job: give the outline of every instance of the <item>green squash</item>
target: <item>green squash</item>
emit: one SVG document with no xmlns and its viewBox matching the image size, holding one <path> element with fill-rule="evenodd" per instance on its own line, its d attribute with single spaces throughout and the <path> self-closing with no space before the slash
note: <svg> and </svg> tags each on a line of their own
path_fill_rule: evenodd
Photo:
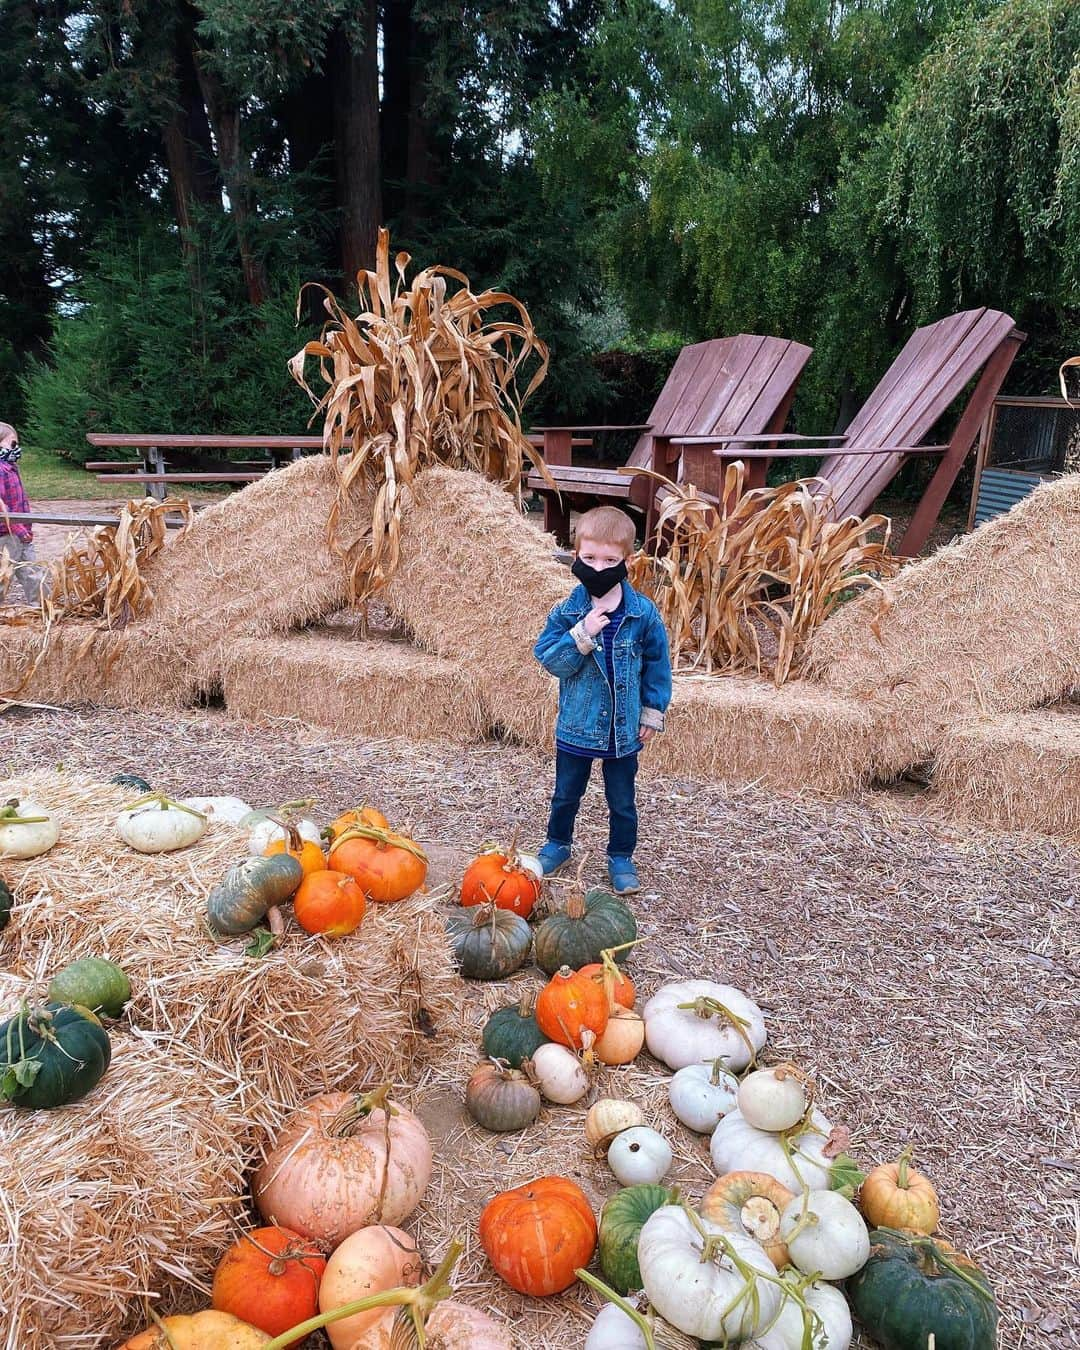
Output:
<svg viewBox="0 0 1080 1350">
<path fill-rule="evenodd" d="M 0 879 L 0 932 L 8 925 L 15 897 L 6 882 Z"/>
<path fill-rule="evenodd" d="M 111 1041 L 95 1016 L 86 1009 L 51 1003 L 39 1008 L 24 1007 L 17 1016 L 0 1025 L 0 1096 L 19 1106 L 37 1109 L 49 1109 L 75 1101 L 86 1095 L 103 1076 L 111 1060 Z"/>
<path fill-rule="evenodd" d="M 482 1035 L 482 1049 L 488 1058 L 506 1061 L 514 1069 L 520 1068 L 523 1061 L 530 1058 L 536 1049 L 548 1040 L 537 1024 L 534 1012 L 534 999 L 526 995 L 519 1003 L 498 1009 L 491 1016 L 485 1026 Z"/>
<path fill-rule="evenodd" d="M 536 962 L 549 976 L 564 966 L 577 970 L 586 965 L 600 962 L 602 951 L 635 941 L 637 934 L 637 924 L 628 907 L 615 896 L 597 887 L 583 895 L 576 891 L 570 897 L 564 910 L 551 914 L 538 926 L 535 937 Z M 616 952 L 616 961 L 626 961 L 629 951 Z"/>
<path fill-rule="evenodd" d="M 268 857 L 249 857 L 232 867 L 207 896 L 207 910 L 209 922 L 214 930 L 222 934 L 235 935 L 249 931 L 261 921 L 269 909 L 287 901 L 295 892 L 303 879 L 303 869 L 299 861 L 283 851 Z"/>
<path fill-rule="evenodd" d="M 639 1290 L 642 1286 L 637 1251 L 641 1228 L 654 1212 L 664 1206 L 677 1203 L 677 1192 L 655 1184 L 638 1184 L 623 1189 L 605 1203 L 601 1212 L 598 1243 L 600 1266 L 603 1277 L 617 1292 L 624 1295 Z"/>
<path fill-rule="evenodd" d="M 118 1018 L 131 995 L 131 988 L 127 976 L 119 966 L 102 958 L 90 957 L 76 960 L 54 976 L 48 988 L 48 998 L 51 1003 L 78 1005 L 111 1018 Z"/>
<path fill-rule="evenodd" d="M 982 1271 L 972 1261 L 939 1240 L 883 1228 L 871 1231 L 871 1254 L 865 1266 L 847 1282 L 847 1292 L 852 1308 L 871 1336 L 885 1350 L 924 1350 L 932 1333 L 937 1350 L 995 1350 L 998 1314 L 992 1291 Z"/>
<path fill-rule="evenodd" d="M 447 931 L 462 975 L 467 978 L 483 980 L 505 979 L 525 962 L 531 946 L 532 934 L 528 923 L 516 913 L 491 906 L 473 906 L 452 915 L 447 919 Z"/>
<path fill-rule="evenodd" d="M 114 775 L 109 780 L 110 784 L 132 789 L 141 793 L 149 793 L 153 790 L 150 783 L 138 775 L 120 772 Z"/>
</svg>

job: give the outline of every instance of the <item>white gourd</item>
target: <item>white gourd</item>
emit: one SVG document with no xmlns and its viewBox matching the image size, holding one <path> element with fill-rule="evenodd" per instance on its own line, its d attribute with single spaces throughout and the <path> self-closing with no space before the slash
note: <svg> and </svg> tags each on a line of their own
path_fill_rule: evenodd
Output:
<svg viewBox="0 0 1080 1350">
<path fill-rule="evenodd" d="M 779 1132 L 793 1128 L 804 1117 L 808 1104 L 807 1094 L 803 1081 L 788 1067 L 781 1066 L 755 1071 L 743 1079 L 738 1088 L 738 1107 L 744 1119 L 755 1128 L 771 1132 Z"/>
<path fill-rule="evenodd" d="M 640 1126 L 627 1129 L 618 1134 L 609 1147 L 607 1159 L 612 1171 L 623 1186 L 642 1184 L 658 1184 L 670 1169 L 673 1161 L 672 1149 L 663 1136 L 651 1128 Z"/>
<path fill-rule="evenodd" d="M 586 1338 L 584 1350 L 646 1350 L 646 1342 L 643 1334 L 635 1322 L 614 1304 L 607 1304 L 599 1312 Z"/>
<path fill-rule="evenodd" d="M 781 1300 L 775 1267 L 758 1243 L 741 1235 L 724 1233 L 718 1226 L 698 1216 L 691 1217 L 682 1206 L 666 1206 L 654 1212 L 642 1227 L 638 1245 L 638 1258 L 645 1294 L 658 1313 L 681 1331 L 704 1340 L 746 1340 L 769 1324 L 777 1313 Z M 706 1244 L 697 1227 L 717 1243 L 710 1261 L 701 1260 Z M 733 1252 L 743 1269 L 732 1259 Z M 763 1273 L 773 1279 L 759 1279 Z"/>
<path fill-rule="evenodd" d="M 743 1071 L 765 1044 L 766 1034 L 763 1016 L 757 1005 L 743 993 L 732 986 L 704 980 L 688 980 L 666 985 L 648 1000 L 643 1011 L 646 1027 L 646 1042 L 651 1053 L 674 1070 L 705 1061 L 720 1059 L 727 1068 L 736 1072 Z M 735 1024 L 727 1014 L 741 1020 Z"/>
<path fill-rule="evenodd" d="M 154 854 L 173 851 L 188 847 L 198 841 L 206 831 L 208 823 L 206 816 L 189 808 L 184 808 L 164 796 L 132 806 L 121 812 L 116 821 L 116 827 L 122 839 L 132 848 L 141 853 Z"/>
<path fill-rule="evenodd" d="M 827 1280 L 845 1279 L 860 1270 L 870 1255 L 870 1242 L 866 1224 L 853 1204 L 838 1192 L 822 1190 L 793 1198 L 784 1209 L 780 1223 L 780 1237 L 787 1245 L 792 1263 L 805 1273 L 817 1273 Z"/>
<path fill-rule="evenodd" d="M 739 1083 L 735 1076 L 724 1069 L 721 1062 L 717 1060 L 710 1063 L 692 1064 L 678 1070 L 668 1084 L 669 1101 L 676 1117 L 688 1128 L 698 1133 L 712 1133 L 721 1118 L 735 1108 Z"/>
<path fill-rule="evenodd" d="M 59 823 L 57 817 L 47 809 L 28 797 L 13 797 L 6 800 L 0 810 L 0 858 L 30 859 L 45 853 L 51 849 L 59 837 Z"/>
<path fill-rule="evenodd" d="M 531 1059 L 533 1075 L 543 1096 L 556 1104 L 571 1104 L 578 1101 L 588 1090 L 589 1080 L 578 1058 L 566 1047 L 553 1043 L 545 1043 L 537 1048 Z"/>
<path fill-rule="evenodd" d="M 232 796 L 194 796 L 181 799 L 181 804 L 203 813 L 211 820 L 237 825 L 251 812 L 251 807 L 240 798 Z"/>
<path fill-rule="evenodd" d="M 543 879 L 543 868 L 539 859 L 534 855 L 530 855 L 521 853 L 517 853 L 517 862 L 522 869 L 528 871 L 538 879 Z"/>
<path fill-rule="evenodd" d="M 849 1350 L 853 1332 L 852 1318 L 846 1300 L 839 1290 L 822 1281 L 813 1281 L 800 1290 L 810 1312 L 810 1350 Z M 746 1345 L 743 1350 L 807 1350 L 804 1335 L 807 1319 L 800 1304 L 793 1298 L 785 1296 L 774 1322 Z"/>
<path fill-rule="evenodd" d="M 287 840 L 287 832 L 268 818 L 257 821 L 251 828 L 248 844 L 248 853 L 257 856 L 262 856 L 270 844 Z M 319 828 L 311 819 L 302 818 L 292 822 L 302 839 L 321 844 L 321 836 Z"/>
<path fill-rule="evenodd" d="M 710 1145 L 711 1158 L 718 1177 L 733 1171 L 757 1171 L 771 1175 L 794 1192 L 825 1190 L 830 1186 L 832 1162 L 822 1153 L 832 1130 L 831 1123 L 818 1109 L 812 1110 L 806 1131 L 787 1139 L 791 1160 L 785 1153 L 780 1135 L 756 1129 L 745 1121 L 737 1107 L 721 1120 L 713 1133 Z"/>
</svg>

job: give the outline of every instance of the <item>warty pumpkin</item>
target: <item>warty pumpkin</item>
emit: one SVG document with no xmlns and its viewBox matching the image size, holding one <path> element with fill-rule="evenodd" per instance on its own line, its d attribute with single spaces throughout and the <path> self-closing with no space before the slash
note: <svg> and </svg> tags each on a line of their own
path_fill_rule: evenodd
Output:
<svg viewBox="0 0 1080 1350">
<path fill-rule="evenodd" d="M 300 884 L 293 898 L 294 913 L 298 923 L 309 933 L 332 937 L 347 936 L 358 928 L 366 913 L 366 901 L 363 891 L 352 877 L 332 869 L 324 868 L 306 875 Z"/>
<path fill-rule="evenodd" d="M 495 1196 L 480 1214 L 479 1237 L 493 1268 L 516 1291 L 536 1297 L 561 1293 L 575 1282 L 577 1267 L 589 1265 L 597 1242 L 597 1224 L 589 1203 L 581 1188 L 567 1178 L 546 1176 Z"/>
<path fill-rule="evenodd" d="M 224 1255 L 214 1272 L 211 1302 L 214 1309 L 231 1314 L 272 1336 L 281 1334 L 316 1314 L 319 1304 L 319 1290 L 327 1262 L 319 1246 L 286 1228 L 270 1225 L 243 1234 Z"/>
<path fill-rule="evenodd" d="M 422 849 L 408 837 L 381 827 L 358 823 L 350 826 L 332 841 L 329 857 L 330 868 L 350 874 L 361 887 L 369 900 L 379 903 L 401 901 L 415 893 L 424 883 L 427 871 L 427 859 Z"/>
<path fill-rule="evenodd" d="M 608 1001 L 604 990 L 587 976 L 564 966 L 554 974 L 536 999 L 536 1019 L 540 1028 L 550 1040 L 572 1048 L 582 1048 L 585 1043 L 583 1033 L 592 1032 L 591 1044 L 603 1034 L 609 1020 Z"/>
</svg>

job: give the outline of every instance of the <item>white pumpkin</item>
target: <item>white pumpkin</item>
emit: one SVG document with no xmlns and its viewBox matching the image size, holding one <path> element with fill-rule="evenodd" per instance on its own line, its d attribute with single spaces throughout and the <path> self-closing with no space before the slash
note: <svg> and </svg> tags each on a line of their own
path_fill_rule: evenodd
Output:
<svg viewBox="0 0 1080 1350">
<path fill-rule="evenodd" d="M 866 1224 L 853 1204 L 838 1192 L 822 1190 L 794 1197 L 781 1214 L 780 1237 L 786 1243 L 792 1263 L 806 1274 L 815 1273 L 827 1280 L 845 1279 L 860 1270 L 870 1255 L 870 1242 Z"/>
<path fill-rule="evenodd" d="M 207 816 L 193 809 L 183 806 L 163 795 L 134 805 L 120 813 L 116 821 L 117 829 L 125 843 L 140 853 L 154 854 L 182 849 L 195 843 L 203 836 L 208 826 Z"/>
<path fill-rule="evenodd" d="M 529 872 L 539 880 L 543 878 L 543 868 L 539 859 L 534 855 L 530 855 L 518 852 L 516 856 L 519 866 L 524 870 Z"/>
<path fill-rule="evenodd" d="M 805 1115 L 809 1102 L 804 1080 L 789 1066 L 777 1066 L 755 1071 L 744 1078 L 738 1087 L 738 1108 L 746 1121 L 756 1129 L 772 1132 L 780 1132 L 793 1128 Z"/>
<path fill-rule="evenodd" d="M 250 806 L 241 799 L 233 796 L 194 796 L 181 799 L 180 804 L 187 806 L 205 815 L 211 820 L 236 825 L 251 812 Z"/>
<path fill-rule="evenodd" d="M 560 1104 L 571 1104 L 578 1101 L 588 1091 L 589 1083 L 588 1077 L 576 1055 L 566 1047 L 550 1042 L 538 1047 L 531 1058 L 532 1074 L 543 1096 L 550 1101 Z"/>
<path fill-rule="evenodd" d="M 774 1177 L 796 1194 L 806 1190 L 826 1190 L 830 1187 L 832 1162 L 822 1153 L 832 1130 L 831 1122 L 816 1108 L 810 1114 L 806 1130 L 796 1136 L 789 1137 L 755 1129 L 745 1121 L 738 1108 L 725 1115 L 714 1130 L 710 1144 L 710 1154 L 718 1176 L 734 1171 L 763 1172 Z M 786 1140 L 792 1158 L 785 1154 L 782 1139 Z"/>
<path fill-rule="evenodd" d="M 702 980 L 688 980 L 665 985 L 647 1001 L 643 1011 L 648 1049 L 657 1058 L 675 1070 L 704 1061 L 719 1059 L 728 1069 L 738 1072 L 746 1068 L 765 1044 L 766 1034 L 763 1015 L 755 1003 L 733 986 Z"/>
<path fill-rule="evenodd" d="M 54 845 L 59 837 L 59 824 L 57 818 L 49 810 L 27 797 L 12 797 L 0 807 L 0 858 L 29 859 L 45 853 Z"/>
<path fill-rule="evenodd" d="M 714 1060 L 710 1063 L 691 1064 L 677 1071 L 669 1082 L 668 1095 L 672 1110 L 681 1123 L 697 1133 L 712 1133 L 721 1118 L 735 1108 L 739 1084 L 735 1076 L 724 1069 L 720 1060 Z"/>
<path fill-rule="evenodd" d="M 623 1186 L 642 1184 L 658 1184 L 670 1169 L 673 1161 L 672 1149 L 663 1136 L 653 1129 L 643 1126 L 625 1129 L 615 1137 L 608 1150 L 607 1159 L 612 1171 Z"/>
<path fill-rule="evenodd" d="M 681 1331 L 704 1340 L 748 1339 L 771 1322 L 780 1307 L 781 1297 L 775 1267 L 758 1243 L 741 1235 L 724 1233 L 718 1226 L 698 1216 L 693 1217 L 681 1206 L 665 1206 L 654 1212 L 642 1227 L 638 1245 L 638 1258 L 645 1294 L 658 1313 Z M 707 1239 L 713 1246 L 709 1260 L 703 1260 Z"/>
<path fill-rule="evenodd" d="M 808 1309 L 809 1317 L 795 1298 L 784 1295 L 778 1314 L 772 1324 L 745 1346 L 745 1350 L 849 1350 L 853 1332 L 852 1318 L 845 1298 L 837 1289 L 819 1280 L 802 1286 L 798 1280 L 785 1275 L 785 1283 L 798 1284 Z M 810 1324 L 810 1341 L 808 1347 L 804 1336 L 807 1320 Z"/>
<path fill-rule="evenodd" d="M 598 1314 L 586 1339 L 584 1350 L 646 1350 L 647 1344 L 643 1333 L 635 1321 L 614 1304 L 606 1304 Z M 682 1334 L 647 1310 L 642 1313 L 651 1330 L 657 1350 L 696 1350 L 698 1342 Z"/>
<path fill-rule="evenodd" d="M 263 818 L 252 825 L 248 839 L 248 851 L 251 855 L 262 856 L 271 843 L 287 840 L 287 832 L 269 818 Z M 302 838 L 321 845 L 322 841 L 319 827 L 309 818 L 300 818 L 291 822 Z"/>
</svg>

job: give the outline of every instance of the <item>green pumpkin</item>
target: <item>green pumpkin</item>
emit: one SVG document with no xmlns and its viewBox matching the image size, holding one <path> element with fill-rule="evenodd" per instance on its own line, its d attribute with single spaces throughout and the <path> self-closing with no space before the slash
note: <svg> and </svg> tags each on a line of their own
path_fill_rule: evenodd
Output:
<svg viewBox="0 0 1080 1350">
<path fill-rule="evenodd" d="M 627 906 L 615 896 L 596 887 L 584 895 L 576 892 L 569 899 L 565 909 L 550 915 L 538 926 L 535 937 L 536 962 L 550 976 L 565 965 L 576 971 L 585 965 L 600 962 L 602 951 L 635 941 L 637 934 L 636 921 Z M 622 962 L 627 959 L 628 951 L 616 953 L 616 960 Z"/>
<path fill-rule="evenodd" d="M 677 1202 L 677 1192 L 655 1184 L 638 1184 L 623 1189 L 605 1203 L 601 1212 L 598 1244 L 601 1271 L 604 1279 L 619 1293 L 624 1295 L 638 1290 L 642 1287 L 637 1251 L 641 1229 L 650 1216 L 660 1208 Z"/>
<path fill-rule="evenodd" d="M 847 1293 L 854 1312 L 882 1350 L 924 1350 L 932 1333 L 937 1350 L 995 1350 L 998 1314 L 993 1294 L 983 1272 L 966 1257 L 933 1238 L 910 1235 L 884 1228 L 871 1231 L 871 1254 L 865 1266 L 847 1282 Z"/>
<path fill-rule="evenodd" d="M 127 976 L 120 967 L 102 958 L 88 957 L 75 961 L 60 971 L 51 981 L 48 990 L 49 1002 L 61 1004 L 78 1005 L 111 1018 L 118 1018 L 131 995 L 131 988 Z"/>
<path fill-rule="evenodd" d="M 13 894 L 6 882 L 0 879 L 0 932 L 6 927 L 10 919 L 10 915 L 14 902 Z"/>
<path fill-rule="evenodd" d="M 536 1049 L 548 1040 L 537 1024 L 534 1012 L 534 1000 L 527 995 L 520 1003 L 498 1009 L 491 1016 L 485 1026 L 482 1035 L 482 1049 L 488 1058 L 506 1061 L 514 1070 L 520 1068 L 523 1061 L 530 1058 Z"/>
<path fill-rule="evenodd" d="M 61 1106 L 85 1096 L 103 1076 L 111 1060 L 111 1045 L 108 1035 L 89 1010 L 53 1003 L 37 1008 L 24 1007 L 17 1016 L 0 1025 L 0 1096 L 22 1107 L 44 1109 Z"/>
<path fill-rule="evenodd" d="M 141 793 L 149 793 L 153 790 L 150 783 L 138 775 L 126 773 L 117 773 L 109 779 L 110 784 L 132 789 Z"/>
<path fill-rule="evenodd" d="M 462 975 L 467 978 L 483 980 L 498 980 L 508 977 L 526 961 L 533 935 L 528 923 L 517 914 L 491 906 L 473 906 L 452 915 L 447 919 L 447 930 Z"/>
<path fill-rule="evenodd" d="M 267 910 L 288 900 L 297 889 L 304 876 L 302 865 L 288 853 L 283 852 L 266 857 L 249 857 L 230 869 L 223 878 L 210 892 L 207 899 L 207 912 L 210 925 L 218 933 L 233 935 L 247 932 L 262 920 Z"/>
</svg>

